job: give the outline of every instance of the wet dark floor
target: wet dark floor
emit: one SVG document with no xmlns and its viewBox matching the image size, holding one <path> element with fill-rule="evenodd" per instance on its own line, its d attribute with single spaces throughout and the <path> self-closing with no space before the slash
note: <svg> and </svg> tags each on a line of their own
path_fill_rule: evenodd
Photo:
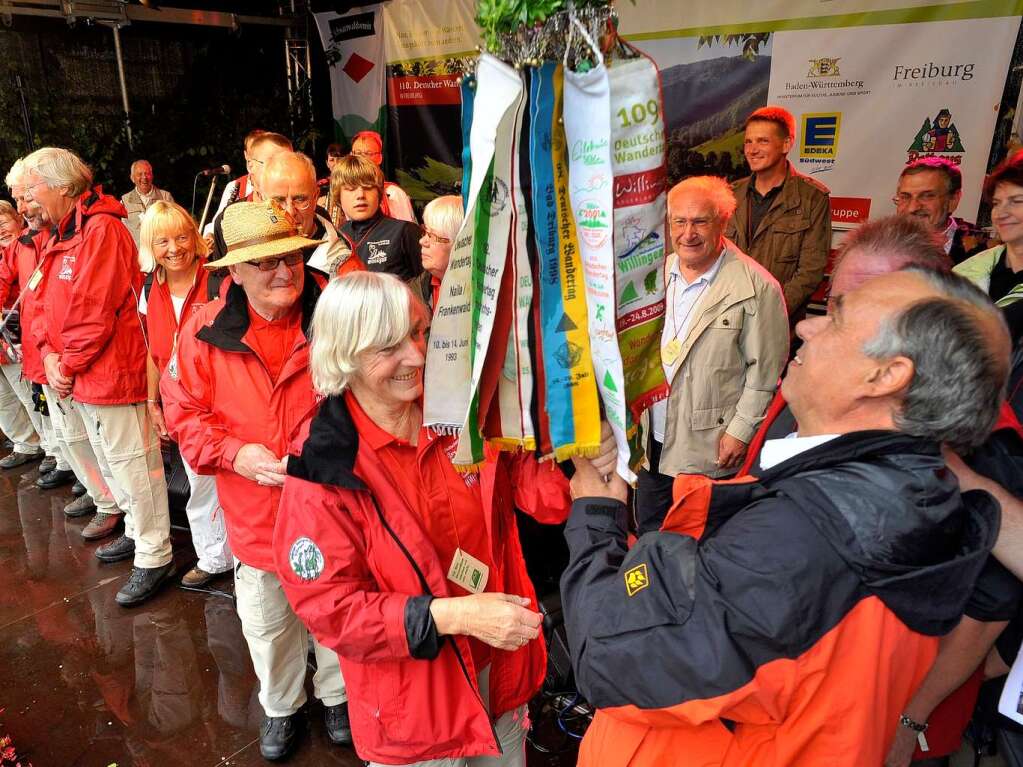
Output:
<svg viewBox="0 0 1023 767">
<path fill-rule="evenodd" d="M 61 510 L 73 498 L 67 488 L 42 492 L 33 486 L 39 472 L 32 466 L 0 473 L 0 710 L 0 736 L 11 735 L 22 764 L 37 767 L 197 767 L 266 765 L 259 753 L 257 738 L 262 717 L 256 681 L 233 602 L 230 577 L 215 583 L 222 593 L 197 593 L 178 588 L 176 580 L 143 606 L 128 610 L 115 605 L 114 596 L 130 573 L 131 561 L 103 565 L 92 554 L 102 542 L 86 543 L 79 534 L 90 518 L 66 519 Z M 309 703 L 304 714 L 306 724 L 298 751 L 286 763 L 290 765 L 363 765 L 351 749 L 330 745 L 325 735 L 320 704 Z M 183 574 L 195 561 L 187 532 L 174 530 L 175 561 Z M 529 756 L 530 766 L 574 763 L 569 753 L 554 758 L 532 751 Z"/>
</svg>

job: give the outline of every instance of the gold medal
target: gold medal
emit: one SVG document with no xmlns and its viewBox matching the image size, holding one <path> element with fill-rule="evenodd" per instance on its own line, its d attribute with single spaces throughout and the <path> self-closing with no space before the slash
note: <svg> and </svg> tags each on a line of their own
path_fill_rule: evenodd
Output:
<svg viewBox="0 0 1023 767">
<path fill-rule="evenodd" d="M 674 338 L 666 345 L 661 348 L 662 361 L 666 367 L 671 367 L 676 363 L 680 356 L 682 351 L 682 344 L 678 338 Z"/>
</svg>

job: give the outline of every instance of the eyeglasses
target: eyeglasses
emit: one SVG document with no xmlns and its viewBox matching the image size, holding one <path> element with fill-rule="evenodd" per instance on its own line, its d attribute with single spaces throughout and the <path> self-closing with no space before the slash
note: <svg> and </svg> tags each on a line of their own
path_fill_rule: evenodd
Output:
<svg viewBox="0 0 1023 767">
<path fill-rule="evenodd" d="M 896 206 L 900 206 L 907 205 L 914 201 L 925 204 L 931 203 L 946 196 L 938 192 L 927 191 L 917 195 L 913 195 L 908 193 L 900 193 L 894 196 L 891 200 Z"/>
<path fill-rule="evenodd" d="M 450 244 L 452 240 L 448 238 L 442 237 L 432 232 L 424 226 L 420 226 L 421 235 L 428 238 L 433 242 L 437 244 Z"/>
<path fill-rule="evenodd" d="M 291 197 L 277 196 L 271 197 L 271 200 L 282 208 L 286 209 L 289 201 L 294 209 L 301 211 L 306 211 L 312 206 L 312 200 L 307 196 L 301 195 Z"/>
<path fill-rule="evenodd" d="M 264 272 L 271 272 L 276 270 L 282 261 L 289 267 L 297 266 L 303 263 L 304 255 L 302 251 L 294 251 L 281 257 L 261 259 L 262 260 L 246 262 Z"/>
<path fill-rule="evenodd" d="M 34 196 L 31 190 L 40 185 L 47 184 L 46 180 L 40 180 L 40 181 L 24 186 L 24 194 L 25 194 L 34 199 Z"/>
</svg>

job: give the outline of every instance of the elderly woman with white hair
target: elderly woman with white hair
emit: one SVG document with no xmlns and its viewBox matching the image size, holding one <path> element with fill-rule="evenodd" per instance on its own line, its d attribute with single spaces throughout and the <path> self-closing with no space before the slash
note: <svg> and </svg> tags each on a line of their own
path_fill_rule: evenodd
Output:
<svg viewBox="0 0 1023 767">
<path fill-rule="evenodd" d="M 535 593 L 527 575 L 517 533 L 515 505 L 544 522 L 561 522 L 570 508 L 566 481 L 555 464 L 540 464 L 527 454 L 491 453 L 479 471 L 459 474 L 451 463 L 456 438 L 436 435 L 423 425 L 422 398 L 428 312 L 407 286 L 389 274 L 357 272 L 332 282 L 322 294 L 313 318 L 310 366 L 315 389 L 326 397 L 300 431 L 291 457 L 274 533 L 274 556 L 281 583 L 292 606 L 319 641 L 339 654 L 348 690 L 352 732 L 358 755 L 376 765 L 525 765 L 524 739 L 528 726 L 525 705 L 541 686 L 546 660 Z"/>
<path fill-rule="evenodd" d="M 419 241 L 422 257 L 423 273 L 417 280 L 413 288 L 423 299 L 434 313 L 438 307 L 440 285 L 449 263 L 453 242 L 462 223 L 464 212 L 461 196 L 448 195 L 436 198 L 428 203 L 423 212 L 422 236 Z"/>
</svg>

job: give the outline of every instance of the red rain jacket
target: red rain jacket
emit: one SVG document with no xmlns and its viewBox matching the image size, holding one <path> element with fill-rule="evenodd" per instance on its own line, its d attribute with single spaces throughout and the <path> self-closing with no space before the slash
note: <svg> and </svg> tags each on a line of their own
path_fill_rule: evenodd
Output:
<svg viewBox="0 0 1023 767">
<path fill-rule="evenodd" d="M 127 215 L 123 204 L 97 187 L 82 194 L 44 245 L 43 258 L 52 259 L 41 287 L 41 308 L 32 330 L 43 360 L 51 352 L 60 355 L 61 372 L 74 378 L 73 396 L 76 401 L 99 405 L 129 404 L 146 401 L 146 348 L 141 317 L 137 309 L 143 282 L 134 241 L 121 219 Z"/>
<path fill-rule="evenodd" d="M 215 475 L 219 500 L 223 509 L 231 547 L 237 558 L 246 564 L 265 571 L 274 572 L 271 538 L 282 488 L 262 486 L 234 472 L 233 463 L 240 448 L 247 443 L 261 443 L 278 456 L 286 455 L 292 434 L 313 407 L 315 396 L 308 368 L 309 349 L 305 338 L 293 349 L 276 381 L 246 342 L 250 324 L 247 298 L 241 287 L 231 282 L 224 296 L 206 305 L 184 324 L 179 336 L 176 363 L 172 360 L 160 382 L 166 425 L 188 463 L 200 474 Z M 321 286 L 307 269 L 301 303 L 303 329 L 306 333 Z"/>
<path fill-rule="evenodd" d="M 22 338 L 22 365 L 24 378 L 35 383 L 46 383 L 45 375 L 37 344 L 34 337 L 32 327 L 40 310 L 38 285 L 34 291 L 26 288 L 39 261 L 41 249 L 47 237 L 45 230 L 34 232 L 26 228 L 15 241 L 6 249 L 0 262 L 0 305 L 7 307 L 23 294 L 19 307 Z"/>
<path fill-rule="evenodd" d="M 194 315 L 210 302 L 208 287 L 211 272 L 204 267 L 202 259 L 199 259 L 192 287 L 186 297 L 182 308 L 180 322 L 176 319 L 171 296 L 161 267 L 157 267 L 146 301 L 146 324 L 150 355 L 162 375 L 172 356 L 179 331 L 187 322 Z"/>
<path fill-rule="evenodd" d="M 338 652 L 349 696 L 349 714 L 358 756 L 387 765 L 500 753 L 487 712 L 481 701 L 468 640 L 462 636 L 439 637 L 428 610 L 432 598 L 450 596 L 446 572 L 419 518 L 390 483 L 387 468 L 365 440 L 360 440 L 343 397 L 328 397 L 299 435 L 300 454 L 291 455 L 274 537 L 274 553 L 279 578 L 295 611 L 320 642 Z M 536 595 L 525 569 L 514 516 L 515 504 L 545 523 L 563 522 L 570 508 L 566 480 L 555 466 L 537 464 L 530 456 L 492 455 L 480 472 L 483 512 L 492 549 L 494 591 L 527 596 L 536 610 Z M 491 648 L 490 709 L 494 718 L 527 702 L 540 687 L 545 673 L 546 654 L 542 636 L 513 653 Z M 434 450 L 450 447 L 451 437 L 436 437 Z"/>
</svg>

